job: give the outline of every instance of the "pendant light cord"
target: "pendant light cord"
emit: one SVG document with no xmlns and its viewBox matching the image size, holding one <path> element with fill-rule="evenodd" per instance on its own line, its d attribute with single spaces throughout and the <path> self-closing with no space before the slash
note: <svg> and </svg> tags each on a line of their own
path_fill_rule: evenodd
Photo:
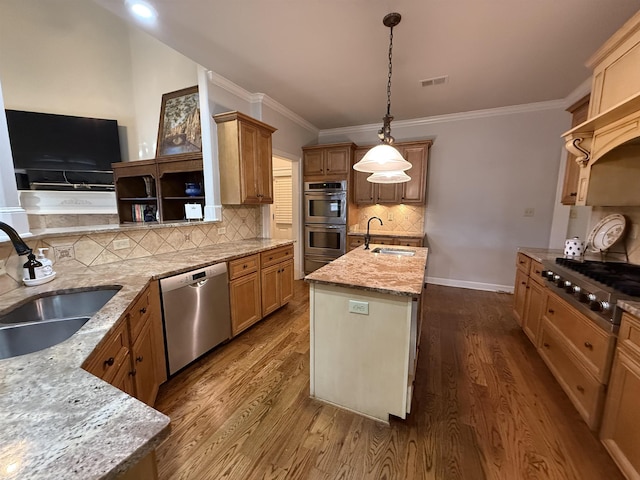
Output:
<svg viewBox="0 0 640 480">
<path fill-rule="evenodd" d="M 393 25 L 390 28 L 390 38 L 388 56 L 389 62 L 387 92 L 387 116 L 390 116 L 391 100 L 391 90 L 392 68 L 392 58 L 393 36 Z"/>
</svg>

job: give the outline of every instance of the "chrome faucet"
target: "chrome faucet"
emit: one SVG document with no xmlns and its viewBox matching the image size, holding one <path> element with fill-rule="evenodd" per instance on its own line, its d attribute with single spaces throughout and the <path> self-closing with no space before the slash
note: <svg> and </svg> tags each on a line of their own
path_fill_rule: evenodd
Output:
<svg viewBox="0 0 640 480">
<path fill-rule="evenodd" d="M 28 269 L 30 279 L 36 279 L 35 268 L 43 266 L 40 262 L 36 260 L 35 256 L 32 251 L 15 230 L 10 226 L 4 222 L 0 222 L 0 230 L 4 231 L 10 239 L 16 251 L 19 256 L 27 255 L 28 261 L 24 264 L 24 268 Z"/>
<path fill-rule="evenodd" d="M 378 217 L 374 216 L 368 219 L 367 226 L 367 231 L 365 237 L 365 250 L 369 250 L 369 245 L 371 237 L 370 234 L 370 224 L 371 220 L 376 219 L 380 222 L 380 223 L 382 227 L 383 223 L 382 220 Z"/>
</svg>

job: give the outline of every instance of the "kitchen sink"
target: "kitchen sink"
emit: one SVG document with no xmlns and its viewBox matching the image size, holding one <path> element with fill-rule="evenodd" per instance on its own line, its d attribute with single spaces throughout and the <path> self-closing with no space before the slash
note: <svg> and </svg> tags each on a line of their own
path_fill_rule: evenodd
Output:
<svg viewBox="0 0 640 480">
<path fill-rule="evenodd" d="M 60 343 L 69 338 L 76 332 L 120 290 L 121 286 L 111 286 L 92 290 L 72 290 L 36 297 L 0 316 L 0 359 L 4 359 L 38 351 Z"/>
<path fill-rule="evenodd" d="M 388 254 L 407 256 L 414 256 L 415 252 L 411 250 L 402 249 L 398 248 L 393 248 L 377 247 L 370 251 L 373 253 Z"/>
<path fill-rule="evenodd" d="M 65 292 L 42 296 L 33 299 L 0 316 L 0 326 L 18 324 L 82 317 L 91 317 L 101 308 L 121 289 L 118 285 L 94 290 L 70 290 Z"/>
<path fill-rule="evenodd" d="M 91 317 L 87 317 L 68 318 L 57 320 L 51 320 L 26 324 L 17 324 L 0 327 L 0 359 L 4 359 L 34 352 L 47 348 L 62 342 L 69 338 L 81 328 Z"/>
</svg>

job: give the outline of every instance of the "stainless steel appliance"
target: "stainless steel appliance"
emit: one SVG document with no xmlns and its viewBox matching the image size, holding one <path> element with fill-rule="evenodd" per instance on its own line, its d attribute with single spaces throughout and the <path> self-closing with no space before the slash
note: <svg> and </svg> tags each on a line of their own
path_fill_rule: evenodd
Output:
<svg viewBox="0 0 640 480">
<path fill-rule="evenodd" d="M 347 180 L 340 181 L 312 182 L 304 182 L 304 212 L 305 216 L 304 243 L 305 258 L 304 263 L 304 270 L 307 274 L 312 272 L 342 255 L 346 252 L 347 214 Z"/>
<path fill-rule="evenodd" d="M 304 187 L 304 198 L 305 224 L 313 223 L 346 225 L 347 197 L 347 181 L 332 181 L 330 182 L 305 182 Z"/>
<path fill-rule="evenodd" d="M 615 325 L 620 324 L 620 312 L 615 308 L 617 300 L 622 299 L 640 300 L 640 266 L 622 262 L 586 261 L 560 257 L 554 260 L 546 260 L 542 262 L 545 269 L 540 274 L 552 284 L 552 290 L 585 315 L 595 320 L 603 320 Z"/>
<path fill-rule="evenodd" d="M 231 325 L 227 268 L 226 263 L 221 263 L 159 280 L 162 300 L 165 340 L 167 348 L 167 360 L 169 376 L 173 374 L 213 348 L 231 337 Z"/>
</svg>

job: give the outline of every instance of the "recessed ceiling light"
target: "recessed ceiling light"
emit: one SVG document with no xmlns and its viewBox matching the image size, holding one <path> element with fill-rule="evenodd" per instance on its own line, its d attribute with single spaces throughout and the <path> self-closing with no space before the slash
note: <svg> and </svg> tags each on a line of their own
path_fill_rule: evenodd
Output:
<svg viewBox="0 0 640 480">
<path fill-rule="evenodd" d="M 140 0 L 127 0 L 125 3 L 131 12 L 138 18 L 144 20 L 151 20 L 157 18 L 157 13 L 155 9 L 148 3 Z"/>
</svg>

